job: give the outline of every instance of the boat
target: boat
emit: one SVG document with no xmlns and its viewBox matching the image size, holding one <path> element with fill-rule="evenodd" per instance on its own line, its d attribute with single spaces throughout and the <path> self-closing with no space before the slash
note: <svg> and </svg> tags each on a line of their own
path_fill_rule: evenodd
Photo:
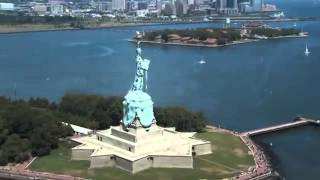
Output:
<svg viewBox="0 0 320 180">
<path fill-rule="evenodd" d="M 206 64 L 206 62 L 203 58 L 203 56 L 200 61 L 197 63 L 202 64 Z"/>
<path fill-rule="evenodd" d="M 308 47 L 306 43 L 306 48 L 304 54 L 305 52 L 306 57 L 307 56 L 311 53 L 308 49 Z"/>
<path fill-rule="evenodd" d="M 293 27 L 297 27 L 297 23 L 295 23 L 294 22 Z"/>
</svg>

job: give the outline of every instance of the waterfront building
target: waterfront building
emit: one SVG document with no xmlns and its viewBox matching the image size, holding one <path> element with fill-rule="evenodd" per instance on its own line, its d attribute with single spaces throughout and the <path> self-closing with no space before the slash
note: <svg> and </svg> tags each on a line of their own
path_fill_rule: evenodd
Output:
<svg viewBox="0 0 320 180">
<path fill-rule="evenodd" d="M 137 7 L 138 5 L 138 10 L 140 10 L 147 9 L 148 5 L 148 3 L 146 2 L 138 2 L 138 3 Z"/>
<path fill-rule="evenodd" d="M 186 14 L 187 14 L 188 10 L 188 4 L 187 0 L 177 0 L 175 1 L 176 15 L 181 17 L 182 16 Z"/>
<path fill-rule="evenodd" d="M 0 11 L 14 11 L 15 9 L 15 4 L 11 3 L 0 3 Z"/>
<path fill-rule="evenodd" d="M 32 8 L 33 12 L 40 16 L 43 16 L 48 14 L 49 13 L 48 10 L 48 6 L 46 4 L 42 4 L 38 3 L 40 4 L 35 4 Z"/>
<path fill-rule="evenodd" d="M 50 7 L 50 15 L 55 16 L 63 16 L 64 14 L 64 6 L 61 4 L 52 4 Z"/>
<path fill-rule="evenodd" d="M 239 4 L 239 11 L 245 13 L 252 12 L 252 10 L 251 3 L 249 2 L 243 2 Z"/>
<path fill-rule="evenodd" d="M 112 10 L 123 11 L 125 11 L 127 8 L 127 0 L 112 0 Z"/>
<path fill-rule="evenodd" d="M 254 12 L 258 12 L 262 11 L 263 4 L 263 0 L 251 0 L 251 5 L 253 13 Z"/>
<path fill-rule="evenodd" d="M 162 1 L 160 0 L 156 0 L 156 8 L 160 13 L 162 9 Z"/>
<path fill-rule="evenodd" d="M 194 138 L 194 132 L 188 133 L 177 132 L 174 127 L 168 128 L 164 128 L 157 125 L 153 110 L 153 102 L 151 97 L 147 92 L 147 80 L 150 60 L 143 58 L 141 49 L 138 45 L 136 60 L 136 72 L 133 84 L 123 100 L 123 116 L 120 126 L 113 126 L 106 130 L 102 130 L 90 135 L 71 139 L 81 144 L 72 149 L 72 160 L 90 160 L 90 168 L 109 167 L 116 167 L 132 173 L 136 173 L 143 170 L 154 167 L 161 168 L 193 168 L 193 156 L 208 154 L 212 153 L 211 142 Z"/>
<path fill-rule="evenodd" d="M 57 4 L 64 4 L 65 2 L 61 0 L 48 0 L 48 4 L 52 5 Z"/>
<path fill-rule="evenodd" d="M 149 2 L 147 8 L 147 9 L 151 11 L 152 10 L 157 10 L 157 1 L 156 0 L 152 0 L 150 1 Z"/>
<path fill-rule="evenodd" d="M 277 6 L 272 4 L 264 4 L 262 8 L 262 11 L 267 12 L 277 11 Z"/>
<path fill-rule="evenodd" d="M 168 2 L 169 3 L 165 3 L 165 5 L 163 6 L 165 6 L 163 10 L 164 15 L 168 16 L 173 15 L 175 15 L 176 10 L 174 5 L 173 4 Z"/>
<path fill-rule="evenodd" d="M 110 6 L 110 2 L 104 1 L 99 1 L 101 2 L 97 2 L 95 8 L 96 11 L 99 12 L 103 12 L 108 10 Z"/>
<path fill-rule="evenodd" d="M 237 0 L 217 0 L 216 3 L 216 8 L 217 12 L 224 14 L 233 15 L 234 15 L 238 14 L 238 5 Z"/>
<path fill-rule="evenodd" d="M 188 6 L 193 5 L 195 4 L 195 0 L 188 0 Z"/>
<path fill-rule="evenodd" d="M 145 10 L 137 10 L 136 12 L 136 16 L 139 17 L 145 17 L 149 14 L 149 10 L 147 9 L 143 9 Z"/>
</svg>

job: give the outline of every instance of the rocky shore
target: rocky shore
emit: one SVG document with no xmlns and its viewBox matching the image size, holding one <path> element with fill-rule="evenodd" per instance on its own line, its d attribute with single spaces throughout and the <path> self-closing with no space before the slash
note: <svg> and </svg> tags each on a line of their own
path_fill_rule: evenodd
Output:
<svg viewBox="0 0 320 180">
<path fill-rule="evenodd" d="M 255 162 L 255 166 L 249 167 L 248 170 L 230 179 L 237 180 L 254 180 L 252 179 L 258 180 L 265 179 L 271 176 L 273 176 L 272 166 L 262 148 L 259 147 L 251 138 L 248 134 L 244 133 L 240 133 L 235 131 L 230 130 L 212 126 L 208 125 L 209 126 L 206 126 L 209 131 L 211 130 L 220 132 L 229 133 L 235 136 L 238 136 L 247 146 L 250 151 L 251 156 L 252 155 Z"/>
<path fill-rule="evenodd" d="M 262 149 L 256 144 L 254 142 L 247 134 L 238 134 L 238 135 L 245 144 L 247 145 L 250 150 L 255 162 L 255 166 L 254 167 L 250 167 L 247 172 L 244 172 L 240 174 L 240 175 L 233 178 L 234 179 L 240 180 L 255 179 L 264 179 L 270 176 L 272 176 L 273 173 L 272 172 L 271 164 L 268 159 L 266 155 Z"/>
</svg>

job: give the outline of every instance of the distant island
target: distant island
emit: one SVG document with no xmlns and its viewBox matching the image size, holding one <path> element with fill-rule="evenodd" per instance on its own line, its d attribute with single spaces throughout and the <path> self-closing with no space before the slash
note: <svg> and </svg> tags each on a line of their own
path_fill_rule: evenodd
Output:
<svg viewBox="0 0 320 180">
<path fill-rule="evenodd" d="M 296 38 L 301 37 L 306 37 L 309 35 L 307 33 L 293 28 L 282 28 L 284 29 L 270 27 L 264 24 L 256 23 L 252 23 L 241 26 L 241 28 L 207 28 L 185 29 L 169 29 L 153 31 L 145 32 L 137 32 L 137 35 L 130 40 L 129 41 L 135 42 L 139 41 L 143 43 L 167 44 L 174 45 L 197 46 L 215 47 L 252 42 L 266 39 L 283 38 L 287 38 L 292 37 Z"/>
</svg>

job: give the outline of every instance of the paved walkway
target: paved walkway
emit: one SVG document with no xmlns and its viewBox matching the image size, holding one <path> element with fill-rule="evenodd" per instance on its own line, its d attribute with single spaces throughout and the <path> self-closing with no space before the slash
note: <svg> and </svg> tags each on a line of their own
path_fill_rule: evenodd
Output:
<svg viewBox="0 0 320 180">
<path fill-rule="evenodd" d="M 303 126 L 309 124 L 320 124 L 320 122 L 319 120 L 315 120 L 303 118 L 299 118 L 299 120 L 291 122 L 281 124 L 268 127 L 264 128 L 258 129 L 253 130 L 242 133 L 244 135 L 252 136 L 262 134 L 278 131 L 287 129 L 296 127 Z"/>
</svg>

